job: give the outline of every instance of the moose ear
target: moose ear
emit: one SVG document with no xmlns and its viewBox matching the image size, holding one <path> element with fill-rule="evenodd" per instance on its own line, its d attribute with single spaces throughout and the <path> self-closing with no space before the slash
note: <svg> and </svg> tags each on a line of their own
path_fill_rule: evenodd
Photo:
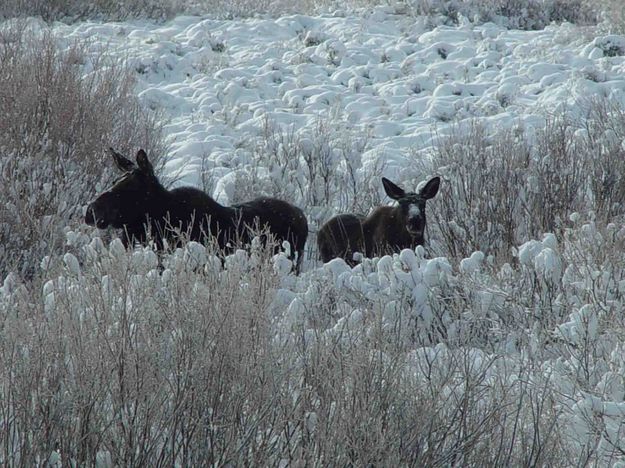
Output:
<svg viewBox="0 0 625 468">
<path fill-rule="evenodd" d="M 135 163 L 116 151 L 111 147 L 109 150 L 113 158 L 115 164 L 117 168 L 123 172 L 130 172 L 136 167 Z"/>
<path fill-rule="evenodd" d="M 419 192 L 421 196 L 425 199 L 430 199 L 434 197 L 438 192 L 440 184 L 440 177 L 436 176 L 429 180 L 425 185 Z"/>
<path fill-rule="evenodd" d="M 405 196 L 405 191 L 395 184 L 386 178 L 382 177 L 383 186 L 387 195 L 392 199 L 397 200 Z"/>
<path fill-rule="evenodd" d="M 137 165 L 142 172 L 148 175 L 154 175 L 154 171 L 152 165 L 148 159 L 146 152 L 142 148 L 137 152 L 136 159 Z"/>
</svg>

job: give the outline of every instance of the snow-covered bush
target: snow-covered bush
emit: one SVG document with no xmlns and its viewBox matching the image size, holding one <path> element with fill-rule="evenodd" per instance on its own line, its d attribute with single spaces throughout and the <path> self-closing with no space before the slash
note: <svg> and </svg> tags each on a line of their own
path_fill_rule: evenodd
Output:
<svg viewBox="0 0 625 468">
<path fill-rule="evenodd" d="M 159 153 L 161 146 L 158 128 L 153 118 L 143 112 L 133 94 L 133 80 L 124 67 L 112 60 L 90 61 L 86 57 L 79 43 L 62 52 L 58 49 L 54 38 L 43 29 L 37 33 L 28 31 L 27 23 L 6 24 L 0 32 L 0 100 L 3 104 L 0 119 L 0 164 L 2 201 L 0 205 L 0 274 L 5 275 L 9 270 L 31 275 L 41 256 L 57 251 L 64 241 L 62 229 L 73 220 L 82 222 L 83 208 L 98 190 L 104 189 L 111 180 L 112 174 L 106 153 L 109 145 L 125 150 L 141 145 Z"/>
<path fill-rule="evenodd" d="M 602 464 L 619 454 L 623 447 L 620 441 L 623 401 L 620 348 L 624 326 L 622 318 L 624 283 L 621 265 L 625 262 L 624 235 L 614 224 L 603 228 L 575 217 L 574 226 L 564 229 L 562 238 L 547 233 L 541 240 L 528 241 L 517 248 L 516 267 L 507 264 L 497 267 L 480 252 L 475 252 L 454 268 L 444 259 L 424 259 L 420 249 L 369 261 L 352 270 L 339 259 L 324 266 L 324 273 L 296 293 L 280 322 L 297 336 L 306 336 L 311 343 L 332 346 L 369 344 L 384 349 L 422 357 L 417 367 L 434 395 L 453 393 L 455 377 L 468 392 L 474 375 L 465 372 L 470 369 L 477 371 L 477 386 L 483 389 L 501 384 L 492 394 L 482 393 L 477 406 L 485 405 L 479 443 L 468 438 L 467 465 L 479 449 L 483 464 L 492 465 L 505 453 L 518 463 L 530 454 L 548 447 L 558 464 L 591 458 Z M 488 426 L 490 410 L 493 417 L 510 422 L 496 427 L 517 443 L 496 447 L 484 442 L 495 429 Z M 322 308 L 318 291 L 323 291 L 332 299 Z M 428 404 L 435 408 L 443 401 L 429 397 Z M 453 417 L 443 416 L 447 428 L 454 425 Z M 436 415 L 422 410 L 424 420 Z M 526 400 L 529 413 L 518 405 Z M 519 433 L 514 432 L 518 423 L 525 428 Z M 542 435 L 539 439 L 528 439 L 529 434 Z"/>
<path fill-rule="evenodd" d="M 463 18 L 478 22 L 484 22 L 491 21 L 504 26 L 516 29 L 535 30 L 541 29 L 553 22 L 568 22 L 578 24 L 596 24 L 600 10 L 597 5 L 586 0 L 432 0 L 409 0 L 408 4 L 415 14 L 441 17 L 447 21 L 458 22 Z"/>
<path fill-rule="evenodd" d="M 185 3 L 183 0 L 128 0 L 121 2 L 110 0 L 91 0 L 87 2 L 80 0 L 4 0 L 0 6 L 0 18 L 35 16 L 41 17 L 46 21 L 53 21 L 57 20 L 72 21 L 88 19 L 105 18 L 113 20 L 123 20 L 129 18 L 145 16 L 156 19 L 166 19 L 182 11 Z"/>
<path fill-rule="evenodd" d="M 237 173 L 237 183 L 234 201 L 243 201 L 262 193 L 288 200 L 304 209 L 313 229 L 335 214 L 343 212 L 366 213 L 380 202 L 382 163 L 363 168 L 363 154 L 367 146 L 367 137 L 356 133 L 331 119 L 325 120 L 319 119 L 313 128 L 305 128 L 296 133 L 289 127 L 280 126 L 273 122 L 266 120 L 263 133 L 257 140 L 257 144 L 253 149 L 253 162 Z"/>
<path fill-rule="evenodd" d="M 4 0 L 0 5 L 0 18 L 37 16 L 49 22 L 59 20 L 67 22 L 91 19 L 122 21 L 131 18 L 145 17 L 157 20 L 165 20 L 180 14 L 210 15 L 216 18 L 243 18 L 261 14 L 271 14 L 277 16 L 292 13 L 311 13 L 324 5 L 329 5 L 329 1 L 322 2 L 309 0 L 299 0 L 295 2 L 283 0 L 278 1 L 272 0 L 126 0 L 122 2 L 114 0 L 92 0 L 88 2 L 81 0 Z"/>
<path fill-rule="evenodd" d="M 578 125 L 583 129 L 577 133 L 581 141 L 582 150 L 580 154 L 589 160 L 589 184 L 594 201 L 590 207 L 604 224 L 612 221 L 615 216 L 621 216 L 625 214 L 625 186 L 622 182 L 622 176 L 625 172 L 625 110 L 622 103 L 617 100 L 599 99 L 592 99 L 584 104 L 585 112 Z"/>
<path fill-rule="evenodd" d="M 528 131 L 521 126 L 489 134 L 478 124 L 461 124 L 451 136 L 439 138 L 431 162 L 444 179 L 437 202 L 429 205 L 432 212 L 430 223 L 433 246 L 438 254 L 461 258 L 476 250 L 495 256 L 500 263 L 510 260 L 516 246 L 529 239 L 540 237 L 545 232 L 562 233 L 572 213 L 592 213 L 597 220 L 606 223 L 625 214 L 625 190 L 619 182 L 624 166 L 625 119 L 618 103 L 609 103 L 606 99 L 584 103 L 583 119 L 576 119 L 564 113 L 545 119 L 544 129 Z"/>
<path fill-rule="evenodd" d="M 517 247 L 516 266 L 496 264 L 479 251 L 458 262 L 425 257 L 423 247 L 364 262 L 354 270 L 338 259 L 298 277 L 288 275 L 283 254 L 237 251 L 223 261 L 209 248 L 193 242 L 164 256 L 144 247 L 128 252 L 117 239 L 108 244 L 78 232 L 66 233 L 73 252 L 47 256 L 41 263 L 42 277 L 23 284 L 16 275 L 7 275 L 0 292 L 0 414 L 12 415 L 0 425 L 0 463 L 37 465 L 52 457 L 83 465 L 137 465 L 148 459 L 157 466 L 235 463 L 272 465 L 330 459 L 342 464 L 444 465 L 452 460 L 468 465 L 555 465 L 622 461 L 622 438 L 618 437 L 624 404 L 622 338 L 625 328 L 623 317 L 625 234 L 613 224 L 603 228 L 578 216 L 560 238 L 550 233 Z"/>
<path fill-rule="evenodd" d="M 398 12 L 429 16 L 436 22 L 459 22 L 463 18 L 478 22 L 492 21 L 507 27 L 523 29 L 541 29 L 553 22 L 569 22 L 579 24 L 594 24 L 603 19 L 603 27 L 615 33 L 621 21 L 619 0 L 602 0 L 599 5 L 588 0 L 412 0 L 406 2 L 382 0 L 351 0 L 347 2 L 338 2 L 331 0 L 300 0 L 294 1 L 278 0 L 127 0 L 122 3 L 111 0 L 92 0 L 88 2 L 77 0 L 4 0 L 0 6 L 0 18 L 38 16 L 47 21 L 74 21 L 88 19 L 124 20 L 129 18 L 146 17 L 158 20 L 165 20 L 179 14 L 209 15 L 216 18 L 244 18 L 262 14 L 277 16 L 296 13 L 310 14 L 323 10 L 342 8 L 356 11 L 386 5 Z"/>
<path fill-rule="evenodd" d="M 600 11 L 599 18 L 601 21 L 598 26 L 600 30 L 610 34 L 625 34 L 625 11 L 622 4 L 619 0 L 601 0 L 599 3 L 600 6 L 599 11 Z"/>
<path fill-rule="evenodd" d="M 42 280 L 23 284 L 8 278 L 0 294 L 1 345 L 3 357 L 0 367 L 1 413 L 13 415 L 0 425 L 0 438 L 4 441 L 0 464 L 40 465 L 57 444 L 69 465 L 70 458 L 82 466 L 94 466 L 97 456 L 109 455 L 117 466 L 143 465 L 174 466 L 176 460 L 186 466 L 198 466 L 211 459 L 216 465 L 237 451 L 251 429 L 263 435 L 265 426 L 256 409 L 272 407 L 284 383 L 274 366 L 290 366 L 290 358 L 281 364 L 282 357 L 267 346 L 271 342 L 270 321 L 264 314 L 276 280 L 271 257 L 260 262 L 245 252 L 235 254 L 224 271 L 219 258 L 198 243 L 190 243 L 162 259 L 160 268 L 158 255 L 149 248 L 128 252 L 117 239 L 107 246 L 98 238 L 72 235 L 75 254 L 46 257 Z"/>
<path fill-rule="evenodd" d="M 523 186 L 530 155 L 523 141 L 508 133 L 491 140 L 479 126 L 473 125 L 470 130 L 442 140 L 437 148 L 433 163 L 444 179 L 437 202 L 431 204 L 430 237 L 443 244 L 442 252 L 456 258 L 468 255 L 476 249 L 487 253 L 504 251 L 517 244 L 516 233 L 517 221 L 522 211 L 520 190 Z"/>
</svg>

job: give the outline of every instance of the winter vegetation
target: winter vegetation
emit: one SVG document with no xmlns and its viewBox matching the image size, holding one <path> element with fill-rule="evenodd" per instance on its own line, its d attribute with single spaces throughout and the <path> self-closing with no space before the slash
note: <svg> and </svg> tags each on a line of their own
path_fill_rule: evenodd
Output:
<svg viewBox="0 0 625 468">
<path fill-rule="evenodd" d="M 0 7 L 0 364 L 0 465 L 5 466 L 590 466 L 625 466 L 625 186 L 625 27 L 614 0 L 591 4 L 583 0 L 504 0 L 376 2 L 127 1 L 119 11 L 108 1 L 6 1 Z M 116 233 L 84 224 L 87 205 L 115 181 L 108 147 L 129 155 L 144 147 L 166 187 L 199 187 L 223 204 L 236 204 L 264 194 L 302 207 L 311 228 L 301 275 L 294 275 L 288 245 L 279 252 L 255 238 L 246 249 L 220 251 L 214 243 L 189 240 L 169 247 L 148 242 L 128 249 Z M 315 238 L 320 225 L 338 213 L 367 213 L 392 201 L 384 196 L 383 175 L 412 191 L 419 182 L 440 176 L 439 192 L 427 202 L 426 244 L 349 266 L 344 260 L 319 261 Z"/>
<path fill-rule="evenodd" d="M 598 4 L 589 0 L 474 0 L 469 2 L 464 0 L 411 0 L 404 2 L 397 2 L 373 0 L 351 0 L 344 2 L 333 0 L 297 0 L 293 1 L 245 0 L 127 0 L 121 3 L 111 0 L 92 0 L 88 2 L 77 0 L 5 0 L 0 10 L 0 15 L 5 17 L 24 16 L 40 16 L 47 21 L 58 20 L 69 22 L 87 19 L 123 20 L 146 17 L 155 20 L 170 19 L 179 14 L 207 14 L 219 18 L 249 17 L 262 14 L 277 16 L 291 13 L 312 14 L 339 8 L 374 8 L 385 4 L 401 9 L 402 14 L 414 16 L 428 16 L 447 23 L 456 23 L 461 15 L 480 21 L 502 20 L 506 25 L 528 29 L 539 29 L 553 21 L 566 21 L 578 23 L 597 22 L 603 12 L 608 12 L 617 5 L 617 0 L 603 0 Z"/>
</svg>

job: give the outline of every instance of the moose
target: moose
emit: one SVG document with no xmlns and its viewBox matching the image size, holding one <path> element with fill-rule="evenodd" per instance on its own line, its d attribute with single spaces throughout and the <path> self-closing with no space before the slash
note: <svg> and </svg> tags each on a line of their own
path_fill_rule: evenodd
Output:
<svg viewBox="0 0 625 468">
<path fill-rule="evenodd" d="M 424 232 L 426 224 L 425 202 L 437 194 L 440 184 L 440 177 L 433 177 L 417 192 L 407 192 L 383 176 L 382 182 L 387 195 L 399 203 L 395 206 L 378 206 L 368 217 L 352 214 L 340 214 L 327 221 L 320 229 L 317 236 L 318 249 L 324 264 L 334 258 L 343 258 L 351 267 L 355 266 L 354 253 L 359 252 L 368 257 L 398 252 L 405 248 L 413 248 L 424 243 Z"/>
<path fill-rule="evenodd" d="M 202 242 L 215 241 L 221 250 L 238 242 L 247 245 L 258 231 L 271 235 L 279 242 L 288 241 L 291 245 L 291 260 L 297 252 L 295 269 L 296 275 L 300 272 L 308 229 L 307 220 L 301 209 L 277 198 L 260 197 L 250 201 L 228 207 L 220 204 L 203 191 L 192 187 L 181 187 L 168 190 L 159 181 L 145 151 L 141 149 L 136 153 L 136 163 L 110 148 L 114 163 L 124 173 L 110 189 L 101 194 L 88 205 L 85 217 L 86 224 L 102 229 L 110 227 L 120 230 L 122 241 L 126 247 L 139 243 L 146 243 L 150 234 L 159 249 L 163 248 L 166 241 L 174 244 L 180 241 L 180 234 L 186 234 L 189 239 Z"/>
</svg>

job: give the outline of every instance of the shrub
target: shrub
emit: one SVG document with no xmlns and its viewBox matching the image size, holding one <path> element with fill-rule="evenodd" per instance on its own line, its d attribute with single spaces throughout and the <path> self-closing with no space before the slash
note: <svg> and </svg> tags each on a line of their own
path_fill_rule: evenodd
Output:
<svg viewBox="0 0 625 468">
<path fill-rule="evenodd" d="M 167 20 L 179 14 L 209 15 L 213 17 L 227 19 L 251 17 L 257 15 L 313 14 L 322 10 L 339 7 L 357 11 L 383 5 L 390 5 L 399 13 L 428 16 L 436 21 L 458 22 L 461 16 L 477 22 L 493 21 L 508 27 L 524 29 L 541 29 L 553 22 L 570 22 L 576 24 L 595 24 L 603 19 L 602 28 L 614 33 L 623 30 L 618 0 L 602 0 L 599 6 L 587 0 L 475 0 L 471 1 L 457 0 L 410 0 L 407 4 L 386 0 L 352 0 L 338 4 L 330 0 L 271 1 L 267 0 L 127 0 L 122 3 L 110 0 L 93 0 L 89 2 L 78 0 L 4 0 L 0 8 L 0 18 L 38 16 L 48 22 L 59 20 L 66 21 L 79 21 L 87 19 L 122 21 L 130 18 L 147 17 L 156 20 Z"/>
<path fill-rule="evenodd" d="M 183 10 L 183 0 L 127 0 L 120 2 L 109 0 L 93 0 L 86 2 L 79 0 L 4 0 L 0 8 L 0 18 L 35 16 L 41 17 L 45 21 L 51 22 L 56 20 L 73 21 L 88 19 L 104 19 L 121 21 L 129 18 L 144 16 L 160 20 L 169 18 Z"/>
<path fill-rule="evenodd" d="M 455 0 L 413 0 L 408 3 L 412 11 L 416 14 L 434 17 L 440 16 L 449 21 L 458 22 L 461 16 L 480 23 L 490 21 L 515 29 L 534 30 L 542 29 L 553 22 L 568 22 L 576 24 L 596 24 L 598 17 L 596 5 L 586 0 L 475 0 L 471 1 Z"/>
<path fill-rule="evenodd" d="M 97 20 L 122 21 L 132 18 L 145 17 L 160 21 L 169 19 L 179 14 L 193 14 L 204 15 L 209 14 L 214 17 L 231 19 L 237 17 L 241 18 L 262 14 L 282 15 L 292 13 L 311 13 L 320 7 L 320 3 L 309 0 L 300 0 L 294 3 L 289 1 L 249 0 L 237 0 L 233 1 L 217 0 L 126 0 L 122 2 L 111 0 L 92 0 L 88 2 L 81 0 L 4 0 L 0 6 L 0 19 L 5 18 L 35 16 L 40 17 L 47 22 L 58 21 L 80 21 L 88 19 Z"/>
<path fill-rule="evenodd" d="M 271 174 L 270 183 L 274 185 L 265 188 L 270 193 L 294 200 L 313 211 L 326 207 L 332 207 L 340 211 L 365 210 L 373 203 L 369 190 L 360 191 L 366 180 L 361 180 L 362 156 L 367 144 L 367 138 L 358 136 L 343 128 L 335 128 L 330 120 L 326 122 L 318 120 L 312 128 L 295 133 L 290 129 L 284 129 L 269 121 L 265 123 L 264 132 L 254 150 L 254 159 L 259 167 L 255 170 L 263 170 Z"/>
<path fill-rule="evenodd" d="M 622 3 L 618 0 L 602 0 L 599 2 L 599 17 L 600 19 L 599 30 L 609 34 L 625 34 L 625 12 L 622 7 Z"/>
<path fill-rule="evenodd" d="M 161 257 L 147 247 L 128 252 L 117 239 L 106 246 L 98 239 L 70 231 L 71 252 L 47 257 L 43 276 L 25 284 L 10 275 L 0 289 L 0 411 L 4 418 L 0 430 L 0 463 L 38 465 L 54 455 L 81 466 L 154 465 L 247 464 L 319 463 L 439 466 L 456 462 L 471 466 L 597 464 L 622 460 L 622 398 L 623 273 L 623 232 L 578 219 L 558 243 L 552 234 L 519 246 L 519 267 L 495 267 L 476 254 L 452 266 L 445 258 L 425 259 L 422 248 L 365 262 L 352 271 L 340 259 L 296 279 L 280 269 L 284 256 L 270 257 L 266 251 L 237 252 L 225 258 L 225 268 L 212 251 L 194 242 Z"/>
<path fill-rule="evenodd" d="M 370 209 L 380 203 L 382 186 L 380 179 L 384 165 L 382 160 L 370 166 L 364 166 L 362 157 L 367 145 L 367 138 L 335 124 L 333 120 L 325 121 L 318 120 L 313 127 L 294 132 L 292 128 L 284 128 L 267 119 L 262 133 L 250 149 L 250 162 L 237 171 L 236 183 L 234 187 L 233 202 L 245 201 L 262 193 L 289 201 L 301 207 L 307 216 L 311 233 L 307 241 L 308 258 L 317 258 L 315 234 L 319 226 L 336 213 L 353 212 L 366 214 Z"/>
<path fill-rule="evenodd" d="M 455 258 L 462 258 L 477 250 L 496 257 L 500 263 L 511 260 L 515 246 L 549 231 L 561 235 L 572 213 L 592 213 L 595 218 L 605 224 L 625 214 L 625 191 L 618 182 L 624 163 L 625 118 L 618 104 L 603 99 L 580 103 L 584 118 L 573 118 L 566 110 L 546 119 L 544 128 L 537 131 L 518 127 L 488 135 L 478 123 L 458 125 L 449 136 L 439 138 L 431 161 L 434 168 L 445 178 L 435 204 L 429 204 L 431 212 L 430 235 L 436 252 Z M 429 164 L 425 171 L 431 171 Z"/>
<path fill-rule="evenodd" d="M 625 111 L 620 103 L 615 100 L 596 98 L 583 103 L 584 111 L 578 125 L 582 129 L 580 133 L 581 138 L 580 145 L 581 154 L 588 159 L 589 182 L 593 199 L 590 207 L 605 225 L 615 217 L 625 215 L 625 186 L 620 182 L 625 169 Z"/>
<path fill-rule="evenodd" d="M 64 52 L 58 50 L 54 37 L 46 32 L 40 37 L 28 32 L 23 24 L 3 29 L 0 33 L 0 104 L 3 110 L 0 120 L 0 167 L 3 199 L 0 206 L 0 276 L 10 271 L 31 275 L 43 255 L 58 251 L 64 241 L 62 230 L 68 223 L 81 223 L 84 205 L 111 181 L 110 164 L 104 161 L 109 145 L 126 151 L 141 146 L 151 149 L 157 157 L 162 150 L 159 131 L 154 118 L 143 112 L 134 96 L 132 75 L 118 63 L 103 58 L 89 63 L 93 70 L 85 76 L 83 67 L 89 60 L 78 42 Z"/>
</svg>

